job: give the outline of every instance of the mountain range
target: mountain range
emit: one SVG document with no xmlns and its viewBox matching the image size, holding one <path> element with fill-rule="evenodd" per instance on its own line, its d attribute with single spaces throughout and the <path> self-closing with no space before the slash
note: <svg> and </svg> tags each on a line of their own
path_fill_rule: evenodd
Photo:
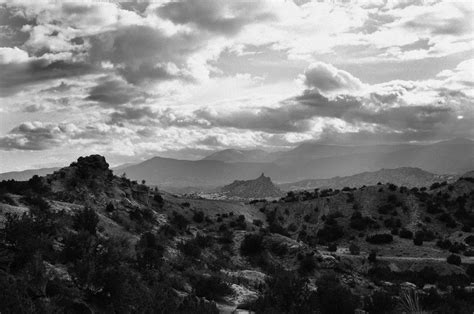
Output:
<svg viewBox="0 0 474 314">
<path fill-rule="evenodd" d="M 341 189 L 345 187 L 349 187 L 352 188 L 371 185 L 391 183 L 401 186 L 412 187 L 426 187 L 431 185 L 436 182 L 441 182 L 445 181 L 449 183 L 453 182 L 460 177 L 457 175 L 441 175 L 430 173 L 419 168 L 403 167 L 393 169 L 383 169 L 372 172 L 365 172 L 350 176 L 342 177 L 335 177 L 328 179 L 311 179 L 290 183 L 279 184 L 279 187 L 283 190 L 287 191 L 292 190 L 308 190 L 317 188 L 322 189 L 332 188 L 333 189 Z"/>
<path fill-rule="evenodd" d="M 185 160 L 157 157 L 135 164 L 119 166 L 120 173 L 126 173 L 128 178 L 141 181 L 146 180 L 147 184 L 154 185 L 164 188 L 174 188 L 197 187 L 201 189 L 214 188 L 226 185 L 236 180 L 248 180 L 255 178 L 256 174 L 264 172 L 278 183 L 295 182 L 311 179 L 324 179 L 336 177 L 350 176 L 364 172 L 371 172 L 383 169 L 393 169 L 403 167 L 417 168 L 436 174 L 447 174 L 460 175 L 474 169 L 474 141 L 467 139 L 455 139 L 431 144 L 407 144 L 351 146 L 343 145 L 331 145 L 312 142 L 304 143 L 291 150 L 275 152 L 267 152 L 260 150 L 240 150 L 230 149 L 214 153 L 201 160 Z M 6 173 L 0 174 L 0 180 L 11 179 L 22 180 L 29 176 L 36 174 L 43 174 L 54 171 L 54 169 L 40 169 L 24 171 L 19 173 Z"/>
</svg>

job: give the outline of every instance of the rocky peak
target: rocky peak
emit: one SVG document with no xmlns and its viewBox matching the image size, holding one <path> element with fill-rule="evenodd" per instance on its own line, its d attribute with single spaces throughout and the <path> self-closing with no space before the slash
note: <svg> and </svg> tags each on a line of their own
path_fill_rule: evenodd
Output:
<svg viewBox="0 0 474 314">
<path fill-rule="evenodd" d="M 273 184 L 270 177 L 266 177 L 263 172 L 259 177 L 253 180 L 237 180 L 230 184 L 223 187 L 221 191 L 227 195 L 231 197 L 250 198 L 256 198 L 277 197 L 282 196 L 283 193 Z"/>
</svg>

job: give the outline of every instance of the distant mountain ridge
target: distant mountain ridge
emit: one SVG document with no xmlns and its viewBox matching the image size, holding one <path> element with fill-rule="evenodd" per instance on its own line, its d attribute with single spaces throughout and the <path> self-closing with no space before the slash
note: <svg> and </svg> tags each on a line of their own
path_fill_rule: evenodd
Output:
<svg viewBox="0 0 474 314">
<path fill-rule="evenodd" d="M 328 179 L 311 179 L 290 183 L 280 184 L 279 187 L 283 190 L 299 190 L 320 188 L 327 188 L 340 189 L 346 187 L 356 187 L 375 185 L 378 183 L 392 183 L 399 186 L 416 187 L 428 186 L 436 182 L 448 181 L 448 183 L 456 181 L 459 177 L 458 175 L 439 175 L 428 172 L 419 168 L 403 167 L 402 168 L 390 169 L 383 169 L 372 172 L 367 172 L 345 177 L 336 177 Z"/>
<path fill-rule="evenodd" d="M 198 187 L 213 188 L 222 186 L 234 180 L 249 180 L 255 177 L 255 173 L 264 173 L 277 183 L 294 182 L 309 179 L 321 179 L 350 176 L 360 173 L 377 171 L 381 169 L 392 169 L 404 167 L 419 168 L 434 174 L 461 174 L 474 169 L 474 142 L 469 140 L 457 140 L 422 145 L 418 144 L 351 146 L 327 145 L 315 143 L 304 143 L 290 151 L 270 153 L 274 159 L 270 162 L 243 162 L 235 161 L 234 152 L 230 153 L 230 160 L 222 157 L 228 156 L 227 152 L 218 155 L 220 160 L 211 160 L 217 156 L 194 161 L 156 157 L 135 165 L 123 169 L 129 178 L 136 180 L 145 180 L 148 184 L 157 185 L 164 189 L 168 187 Z"/>
<path fill-rule="evenodd" d="M 201 160 L 182 160 L 169 158 L 155 157 L 140 163 L 120 166 L 112 169 L 119 174 L 126 173 L 128 178 L 140 181 L 145 179 L 148 184 L 158 186 L 164 189 L 168 188 L 194 188 L 213 189 L 226 184 L 235 180 L 249 180 L 254 178 L 256 173 L 264 173 L 271 177 L 276 183 L 296 182 L 304 180 L 323 179 L 352 176 L 364 172 L 373 172 L 381 169 L 412 168 L 418 168 L 433 174 L 447 174 L 460 175 L 474 169 L 474 142 L 468 139 L 455 139 L 431 144 L 393 144 L 353 146 L 331 145 L 312 142 L 306 142 L 289 151 L 267 152 L 260 150 L 237 150 L 233 149 L 217 152 Z M 24 172 L 0 174 L 0 180 L 12 179 L 19 180 L 26 180 L 35 174 L 42 175 L 53 172 L 56 168 L 29 170 Z"/>
<path fill-rule="evenodd" d="M 271 177 L 266 177 L 262 172 L 261 176 L 256 179 L 252 180 L 237 180 L 232 183 L 221 188 L 221 192 L 228 197 L 236 197 L 249 199 L 252 198 L 258 198 L 279 197 L 283 195 L 283 193 L 278 187 L 274 185 L 270 178 Z"/>
<path fill-rule="evenodd" d="M 0 181 L 7 180 L 25 181 L 28 180 L 35 175 L 42 176 L 44 176 L 48 174 L 51 174 L 56 171 L 60 169 L 60 167 L 53 167 L 51 168 L 29 169 L 28 170 L 18 171 L 14 171 L 10 172 L 0 173 Z"/>
<path fill-rule="evenodd" d="M 263 150 L 245 150 L 229 149 L 216 152 L 202 159 L 203 160 L 210 160 L 228 162 L 265 162 L 272 161 L 273 157 L 272 154 Z"/>
</svg>

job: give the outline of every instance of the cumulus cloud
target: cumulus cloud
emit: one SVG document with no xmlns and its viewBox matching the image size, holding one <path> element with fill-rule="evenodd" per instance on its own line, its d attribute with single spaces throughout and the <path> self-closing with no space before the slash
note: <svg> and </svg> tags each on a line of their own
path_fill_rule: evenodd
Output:
<svg viewBox="0 0 474 314">
<path fill-rule="evenodd" d="M 0 64 L 19 63 L 25 62 L 29 60 L 29 56 L 27 52 L 17 47 L 12 48 L 6 47 L 0 47 Z"/>
<path fill-rule="evenodd" d="M 317 62 L 310 65 L 304 73 L 304 82 L 307 87 L 321 93 L 329 93 L 333 92 L 340 93 L 347 93 L 359 90 L 363 85 L 361 81 L 347 72 L 336 68 L 332 65 L 321 62 Z"/>
</svg>

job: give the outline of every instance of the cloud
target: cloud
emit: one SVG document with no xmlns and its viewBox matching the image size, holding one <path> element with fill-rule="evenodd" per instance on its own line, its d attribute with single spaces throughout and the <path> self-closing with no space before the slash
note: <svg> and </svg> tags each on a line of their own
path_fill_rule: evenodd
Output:
<svg viewBox="0 0 474 314">
<path fill-rule="evenodd" d="M 91 100 L 102 104 L 108 106 L 113 106 L 125 104 L 143 97 L 145 94 L 141 92 L 134 87 L 128 84 L 120 79 L 108 78 L 103 80 L 97 85 L 92 88 L 89 92 L 89 96 L 86 97 L 87 100 Z"/>
<path fill-rule="evenodd" d="M 6 47 L 0 47 L 0 64 L 19 63 L 25 62 L 29 60 L 29 57 L 27 52 L 17 47 L 12 48 Z"/>
<path fill-rule="evenodd" d="M 329 64 L 321 62 L 317 62 L 310 65 L 306 70 L 304 74 L 304 83 L 309 88 L 317 91 L 320 93 L 329 93 L 333 92 L 342 93 L 346 93 L 356 91 L 361 89 L 363 85 L 361 81 L 345 71 L 340 70 Z"/>
<path fill-rule="evenodd" d="M 14 128 L 6 135 L 0 138 L 0 149 L 5 150 L 45 150 L 57 146 L 63 145 L 65 140 L 72 134 L 78 130 L 74 124 L 60 124 L 36 122 L 25 122 Z"/>
<path fill-rule="evenodd" d="M 113 124 L 122 125 L 126 122 L 128 123 L 141 124 L 141 125 L 145 124 L 145 120 L 152 120 L 157 117 L 157 113 L 153 112 L 149 107 L 127 107 L 120 110 L 121 111 L 116 111 L 111 114 L 109 124 Z"/>
<path fill-rule="evenodd" d="M 262 22 L 273 18 L 273 14 L 269 11 L 265 11 L 265 6 L 258 2 L 244 1 L 246 2 L 234 1 L 218 1 L 204 0 L 202 1 L 175 1 L 166 3 L 157 9 L 157 13 L 162 17 L 171 20 L 173 23 L 189 25 L 198 29 L 216 33 L 221 33 L 225 35 L 233 35 L 237 33 L 248 24 Z"/>
<path fill-rule="evenodd" d="M 91 73 L 96 70 L 92 65 L 80 62 L 58 61 L 52 61 L 41 58 L 26 62 L 18 63 L 0 64 L 0 71 L 2 74 L 0 77 L 0 96 L 5 97 L 21 91 L 25 86 L 55 79 L 62 78 L 73 77 Z"/>
</svg>

